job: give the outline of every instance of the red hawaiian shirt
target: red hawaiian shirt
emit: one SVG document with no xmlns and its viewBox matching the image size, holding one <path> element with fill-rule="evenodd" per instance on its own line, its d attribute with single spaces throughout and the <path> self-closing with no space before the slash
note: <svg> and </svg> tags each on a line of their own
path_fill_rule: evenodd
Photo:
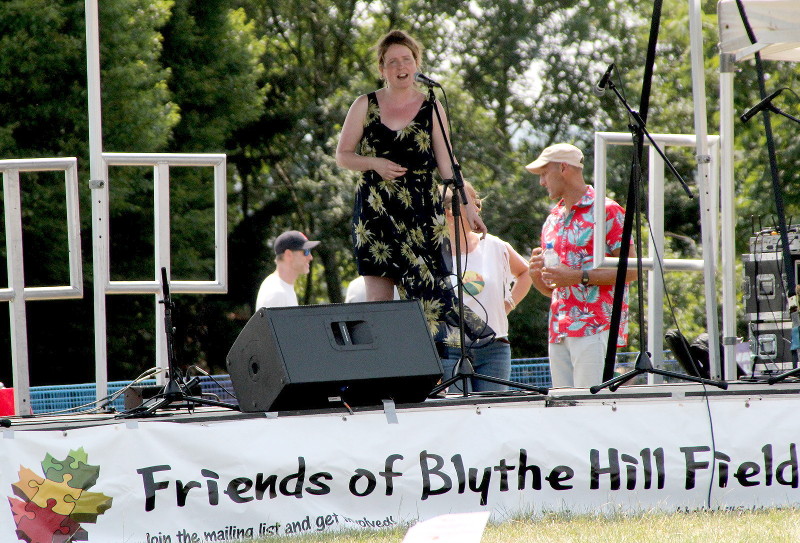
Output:
<svg viewBox="0 0 800 543">
<path fill-rule="evenodd" d="M 552 293 L 549 321 L 549 342 L 558 343 L 565 337 L 583 337 L 609 330 L 613 303 L 614 285 L 595 285 L 585 286 L 577 284 L 556 289 Z M 593 186 L 587 186 L 586 194 L 569 210 L 565 209 L 563 199 L 552 209 L 543 226 L 541 238 L 543 249 L 551 240 L 563 264 L 575 269 L 591 269 L 593 263 L 594 223 L 594 210 L 595 192 Z M 606 256 L 620 247 L 624 220 L 624 209 L 613 200 L 606 198 Z M 627 284 L 621 312 L 618 346 L 627 345 L 628 323 Z"/>
</svg>

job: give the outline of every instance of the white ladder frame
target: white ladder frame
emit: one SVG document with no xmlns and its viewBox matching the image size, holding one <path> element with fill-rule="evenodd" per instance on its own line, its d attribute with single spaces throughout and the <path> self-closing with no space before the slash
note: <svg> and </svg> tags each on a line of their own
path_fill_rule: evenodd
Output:
<svg viewBox="0 0 800 543">
<path fill-rule="evenodd" d="M 3 177 L 4 211 L 7 255 L 6 253 L 9 287 L 0 289 L 0 301 L 9 301 L 13 388 L 15 399 L 15 413 L 19 415 L 30 415 L 30 382 L 28 348 L 26 301 L 83 298 L 83 282 L 78 191 L 77 158 L 69 157 L 0 160 L 0 167 Z M 20 172 L 41 172 L 46 171 L 64 171 L 69 265 L 69 286 L 25 287 L 22 228 L 22 207 L 20 181 Z"/>
<path fill-rule="evenodd" d="M 648 201 L 651 235 L 649 239 L 647 255 L 642 255 L 642 268 L 647 271 L 648 286 L 647 299 L 648 349 L 655 367 L 663 367 L 664 335 L 663 313 L 664 289 L 661 277 L 663 271 L 704 272 L 706 281 L 715 282 L 713 264 L 719 259 L 718 242 L 718 217 L 716 212 L 709 212 L 719 208 L 720 168 L 720 136 L 711 135 L 706 138 L 708 151 L 711 158 L 708 164 L 710 171 L 709 186 L 699 185 L 701 209 L 701 225 L 704 232 L 710 229 L 711 244 L 703 245 L 706 256 L 710 250 L 710 258 L 698 259 L 664 259 L 664 206 L 665 162 L 646 138 L 649 160 Z M 606 226 L 605 222 L 606 212 L 605 201 L 607 182 L 607 154 L 609 145 L 633 145 L 631 133 L 597 132 L 595 136 L 595 149 L 594 184 L 596 195 L 594 218 L 594 268 L 616 269 L 619 259 L 605 255 Z M 650 134 L 654 141 L 664 152 L 669 147 L 698 147 L 698 138 L 694 135 L 664 134 Z M 647 374 L 650 384 L 663 381 L 659 375 Z M 636 269 L 637 258 L 629 258 L 628 269 Z"/>
<path fill-rule="evenodd" d="M 166 267 L 171 293 L 226 293 L 228 286 L 227 259 L 227 199 L 226 154 L 116 153 L 102 153 L 103 164 L 102 179 L 91 182 L 92 196 L 93 258 L 94 265 L 95 359 L 97 400 L 107 397 L 108 372 L 107 367 L 107 335 L 106 296 L 110 294 L 154 294 L 156 301 L 156 367 L 168 369 L 168 358 L 164 321 L 165 307 L 158 302 L 162 293 L 161 268 Z M 110 185 L 109 169 L 113 166 L 153 166 L 154 198 L 154 279 L 145 281 L 110 281 L 110 236 L 109 223 Z M 195 280 L 172 281 L 171 275 L 169 189 L 171 166 L 190 167 L 213 167 L 215 264 L 215 276 L 213 281 Z M 162 371 L 157 377 L 157 383 L 166 383 L 165 375 Z"/>
</svg>

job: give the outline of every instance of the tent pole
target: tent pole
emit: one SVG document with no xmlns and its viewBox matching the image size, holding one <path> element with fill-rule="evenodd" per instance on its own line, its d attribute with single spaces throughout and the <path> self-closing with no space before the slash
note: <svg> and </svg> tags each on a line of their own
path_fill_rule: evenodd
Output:
<svg viewBox="0 0 800 543">
<path fill-rule="evenodd" d="M 95 364 L 96 396 L 99 401 L 107 396 L 108 373 L 107 368 L 106 313 L 105 287 L 108 281 L 107 255 L 106 246 L 108 238 L 108 199 L 107 174 L 103 161 L 101 96 L 99 45 L 99 21 L 97 0 L 85 0 L 87 77 L 89 141 L 90 178 L 89 185 L 92 195 L 93 281 L 95 328 Z"/>
<path fill-rule="evenodd" d="M 706 317 L 710 348 L 709 359 L 711 379 L 717 380 L 721 378 L 719 350 L 719 327 L 717 313 L 716 274 L 716 262 L 715 231 L 717 212 L 716 205 L 717 199 L 713 194 L 710 172 L 711 157 L 708 149 L 703 45 L 702 34 L 702 14 L 699 0 L 690 0 L 689 11 L 689 23 L 690 29 L 692 86 L 694 102 L 694 114 L 696 141 L 697 183 L 700 194 L 701 216 L 701 228 L 704 257 L 704 291 L 706 302 Z"/>
</svg>

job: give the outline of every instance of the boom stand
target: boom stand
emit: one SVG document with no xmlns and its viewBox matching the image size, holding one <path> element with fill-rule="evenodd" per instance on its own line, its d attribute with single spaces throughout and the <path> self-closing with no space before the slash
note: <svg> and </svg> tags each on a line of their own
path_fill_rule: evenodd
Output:
<svg viewBox="0 0 800 543">
<path fill-rule="evenodd" d="M 174 305 L 170 297 L 166 268 L 162 266 L 161 270 L 162 280 L 163 300 L 159 302 L 165 305 L 165 326 L 168 362 L 168 381 L 164 387 L 159 393 L 145 401 L 142 405 L 118 415 L 121 418 L 126 418 L 152 416 L 157 411 L 175 404 L 182 404 L 175 407 L 186 407 L 190 410 L 199 405 L 205 405 L 223 407 L 239 411 L 239 406 L 229 403 L 193 396 L 188 391 L 197 384 L 199 378 L 195 377 L 187 382 L 183 373 L 178 367 L 174 349 L 174 329 L 172 325 L 172 310 Z"/>
<path fill-rule="evenodd" d="M 473 379 L 504 385 L 542 394 L 548 394 L 548 389 L 502 379 L 481 374 L 475 372 L 472 358 L 467 351 L 465 334 L 463 281 L 461 263 L 460 231 L 461 227 L 461 206 L 468 203 L 459 165 L 456 163 L 449 139 L 436 103 L 432 85 L 429 89 L 429 100 L 433 101 L 438 124 L 444 139 L 452 167 L 453 179 L 444 180 L 445 191 L 449 185 L 453 185 L 452 206 L 452 212 L 454 221 L 456 274 L 460 348 L 461 352 L 459 360 L 455 366 L 456 370 L 455 375 L 439 384 L 430 392 L 429 396 L 434 396 L 460 380 L 463 397 L 469 397 L 467 384 Z"/>
<path fill-rule="evenodd" d="M 636 123 L 629 126 L 633 136 L 634 148 L 634 172 L 629 190 L 634 191 L 634 213 L 638 222 L 639 214 L 639 192 L 641 169 L 638 158 L 642 156 L 641 147 L 643 140 L 642 135 L 646 136 L 652 145 L 678 180 L 689 197 L 693 197 L 689 188 L 675 168 L 648 132 L 644 121 L 637 111 L 633 110 L 610 79 L 607 84 L 614 92 Z M 727 381 L 717 381 L 659 369 L 654 367 L 650 358 L 650 354 L 643 349 L 640 349 L 634 369 L 598 385 L 590 387 L 590 392 L 594 394 L 607 387 L 613 392 L 621 385 L 639 375 L 647 373 L 654 374 L 711 385 L 727 390 Z M 642 259 L 640 228 L 637 228 L 637 239 L 639 246 L 637 253 L 638 270 L 640 278 L 642 274 L 641 257 Z M 619 266 L 627 266 L 627 259 L 620 258 Z M 643 317 L 642 306 L 640 302 L 639 316 Z M 640 333 L 643 328 L 640 322 Z M 623 253 L 627 258 L 627 250 Z M 622 294 L 615 292 L 615 296 Z"/>
</svg>

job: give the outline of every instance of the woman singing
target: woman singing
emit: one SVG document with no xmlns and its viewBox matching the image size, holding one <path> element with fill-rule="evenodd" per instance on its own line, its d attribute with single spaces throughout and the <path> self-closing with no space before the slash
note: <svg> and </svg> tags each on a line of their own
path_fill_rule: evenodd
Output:
<svg viewBox="0 0 800 543">
<path fill-rule="evenodd" d="M 457 301 L 448 279 L 451 258 L 447 227 L 438 188 L 433 173 L 436 168 L 443 179 L 453 179 L 453 172 L 446 142 L 433 108 L 441 114 L 442 126 L 448 127 L 444 111 L 431 93 L 427 95 L 416 88 L 414 76 L 420 66 L 421 46 L 404 31 L 394 30 L 384 36 L 376 46 L 378 70 L 385 84 L 383 88 L 357 98 L 351 106 L 343 125 L 336 153 L 337 163 L 342 167 L 364 173 L 357 186 L 353 216 L 352 239 L 359 273 L 365 277 L 367 301 L 393 300 L 393 286 L 398 288 L 401 298 L 421 299 L 428 322 L 436 340 L 443 340 L 447 334 L 446 325 L 458 326 Z M 474 341 L 493 337 L 493 331 L 479 318 L 465 307 L 465 333 Z M 464 207 L 464 215 L 473 231 L 484 234 L 487 230 L 472 201 Z"/>
</svg>

